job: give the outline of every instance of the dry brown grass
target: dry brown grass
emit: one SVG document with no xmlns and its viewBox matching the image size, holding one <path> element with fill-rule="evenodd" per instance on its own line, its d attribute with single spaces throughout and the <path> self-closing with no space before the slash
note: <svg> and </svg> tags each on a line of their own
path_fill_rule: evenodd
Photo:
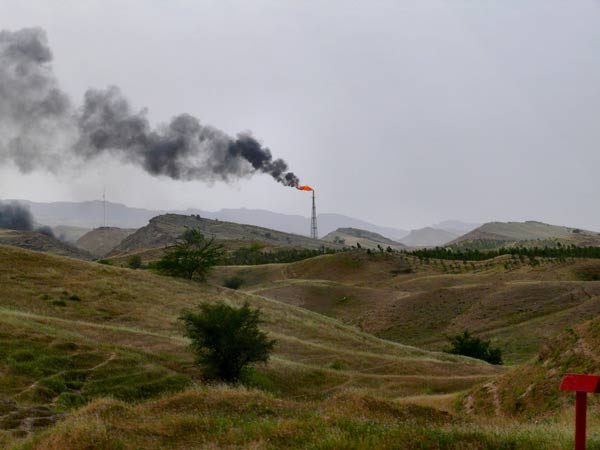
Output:
<svg viewBox="0 0 600 450">
<path fill-rule="evenodd" d="M 189 377 L 196 377 L 187 340 L 182 337 L 182 325 L 177 319 L 183 309 L 192 308 L 201 301 L 225 301 L 239 305 L 246 301 L 263 309 L 267 320 L 266 328 L 278 342 L 273 359 L 264 369 L 266 387 L 284 396 L 304 398 L 324 397 L 344 389 L 354 388 L 374 396 L 396 397 L 405 395 L 448 392 L 463 390 L 498 373 L 498 369 L 469 359 L 426 351 L 381 340 L 330 318 L 257 295 L 159 276 L 145 271 L 136 271 L 24 251 L 9 247 L 0 247 L 0 281 L 3 287 L 0 297 L 0 323 L 9 324 L 20 333 L 41 332 L 48 341 L 56 339 L 87 345 L 91 343 L 104 354 L 126 351 L 151 359 L 154 363 Z M 66 298 L 64 306 L 56 306 L 54 301 Z M 68 301 L 74 294 L 80 301 Z"/>
<path fill-rule="evenodd" d="M 282 266 L 259 266 L 240 268 L 219 268 L 213 279 L 218 283 L 226 276 L 240 276 L 244 281 L 242 289 L 286 303 L 306 308 L 338 319 L 385 338 L 438 351 L 446 345 L 446 336 L 457 334 L 466 329 L 493 341 L 504 350 L 506 360 L 510 363 L 520 363 L 535 355 L 543 341 L 566 327 L 600 315 L 600 282 L 583 280 L 581 274 L 596 270 L 596 261 L 579 260 L 563 263 L 548 259 L 536 268 L 513 260 L 507 255 L 495 260 L 464 265 L 460 262 L 443 262 L 447 271 L 453 270 L 458 273 L 444 272 L 441 260 L 420 264 L 415 260 L 408 261 L 397 256 L 346 253 L 326 256 Z M 413 273 L 403 273 L 408 264 Z"/>
</svg>

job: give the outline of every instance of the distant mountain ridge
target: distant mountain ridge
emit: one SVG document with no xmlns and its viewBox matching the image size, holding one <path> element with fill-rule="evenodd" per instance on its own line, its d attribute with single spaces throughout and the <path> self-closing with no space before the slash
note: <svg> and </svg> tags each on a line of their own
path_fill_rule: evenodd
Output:
<svg viewBox="0 0 600 450">
<path fill-rule="evenodd" d="M 197 215 L 185 215 L 169 213 L 152 218 L 149 224 L 139 229 L 125 238 L 108 255 L 115 256 L 132 253 L 137 253 L 149 250 L 160 249 L 172 244 L 188 229 L 197 229 L 207 236 L 211 236 L 218 240 L 244 242 L 248 243 L 259 242 L 276 247 L 299 247 L 315 249 L 321 248 L 326 242 L 319 240 L 315 240 L 305 236 L 297 235 L 257 226 L 204 218 Z M 343 247 L 332 243 L 327 245 L 336 248 Z"/>
<path fill-rule="evenodd" d="M 490 248 L 509 245 L 530 245 L 559 243 L 563 245 L 594 246 L 600 245 L 600 236 L 597 232 L 564 226 L 552 225 L 536 221 L 528 221 L 524 222 L 489 222 L 462 236 L 449 243 L 449 245 L 466 247 L 470 246 L 480 248 Z"/>
<path fill-rule="evenodd" d="M 106 225 L 111 228 L 136 229 L 147 225 L 152 218 L 165 214 L 199 215 L 204 218 L 251 225 L 304 236 L 309 236 L 310 218 L 301 215 L 285 214 L 259 209 L 235 208 L 227 208 L 212 212 L 194 208 L 182 210 L 158 210 L 130 207 L 120 203 L 106 202 Z M 44 203 L 25 200 L 7 200 L 19 202 L 29 208 L 38 223 L 54 227 L 60 226 L 75 227 L 86 229 L 69 240 L 74 242 L 87 231 L 104 226 L 103 202 L 98 200 L 79 202 L 60 202 Z M 318 226 L 319 236 L 325 236 L 340 228 L 351 228 L 369 231 L 383 236 L 396 242 L 400 242 L 409 235 L 409 230 L 373 224 L 364 220 L 336 213 L 323 213 L 318 215 Z M 417 239 L 409 238 L 407 245 L 416 246 L 427 246 L 442 245 L 446 243 L 447 232 L 453 234 L 452 239 L 476 228 L 479 224 L 467 223 L 455 220 L 447 220 L 429 227 L 441 232 L 422 231 Z M 413 235 L 420 230 L 413 230 Z"/>
<path fill-rule="evenodd" d="M 214 212 L 191 208 L 183 210 L 154 210 L 130 207 L 119 203 L 106 202 L 106 217 L 107 226 L 122 228 L 139 228 L 145 226 L 154 217 L 169 213 L 187 215 L 198 214 L 204 218 L 213 219 L 268 228 L 284 232 L 308 236 L 310 228 L 310 218 L 299 215 L 282 214 L 266 210 L 241 208 L 237 209 L 224 209 Z M 17 199 L 7 201 L 15 201 L 29 207 L 37 222 L 44 225 L 54 226 L 63 225 L 94 229 L 104 225 L 103 212 L 103 202 L 99 200 L 80 202 L 63 202 L 43 203 Z M 363 220 L 335 213 L 324 213 L 318 215 L 319 233 L 321 237 L 339 228 L 358 228 L 374 232 L 396 240 L 408 234 L 407 230 L 376 225 Z"/>
</svg>

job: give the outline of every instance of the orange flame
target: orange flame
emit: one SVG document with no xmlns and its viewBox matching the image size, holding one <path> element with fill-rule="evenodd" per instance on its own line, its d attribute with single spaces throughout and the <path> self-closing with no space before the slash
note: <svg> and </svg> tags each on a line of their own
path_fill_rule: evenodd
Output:
<svg viewBox="0 0 600 450">
<path fill-rule="evenodd" d="M 314 189 L 307 185 L 303 185 L 301 186 L 297 186 L 295 187 L 299 190 L 308 191 L 314 191 Z"/>
</svg>

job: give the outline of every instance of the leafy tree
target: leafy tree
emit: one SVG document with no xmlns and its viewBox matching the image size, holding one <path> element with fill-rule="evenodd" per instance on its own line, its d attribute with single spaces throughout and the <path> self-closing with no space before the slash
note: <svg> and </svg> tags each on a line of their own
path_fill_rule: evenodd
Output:
<svg viewBox="0 0 600 450">
<path fill-rule="evenodd" d="M 155 268 L 162 274 L 190 279 L 197 278 L 195 279 L 204 280 L 211 269 L 219 262 L 223 255 L 223 246 L 214 242 L 214 238 L 206 239 L 202 233 L 196 229 L 188 229 L 177 241 L 175 244 L 166 248 L 163 257 L 155 264 Z"/>
<path fill-rule="evenodd" d="M 455 354 L 462 355 L 484 360 L 492 364 L 498 365 L 502 365 L 502 352 L 500 348 L 492 347 L 490 340 L 483 340 L 470 334 L 469 330 L 465 330 L 462 334 L 457 335 L 453 337 L 448 338 L 451 346 L 445 349 L 444 352 Z"/>
<path fill-rule="evenodd" d="M 139 269 L 142 265 L 142 259 L 140 255 L 133 255 L 128 259 L 128 263 L 129 268 L 134 269 Z"/>
<path fill-rule="evenodd" d="M 267 362 L 275 344 L 275 340 L 270 340 L 265 332 L 259 329 L 259 325 L 263 322 L 260 309 L 252 309 L 247 302 L 242 307 L 237 308 L 221 302 L 216 304 L 204 303 L 199 306 L 199 312 L 185 312 L 181 318 L 185 323 L 186 334 L 191 340 L 199 364 L 204 367 L 207 376 L 229 382 L 237 382 L 243 369 L 250 364 L 257 362 Z"/>
</svg>

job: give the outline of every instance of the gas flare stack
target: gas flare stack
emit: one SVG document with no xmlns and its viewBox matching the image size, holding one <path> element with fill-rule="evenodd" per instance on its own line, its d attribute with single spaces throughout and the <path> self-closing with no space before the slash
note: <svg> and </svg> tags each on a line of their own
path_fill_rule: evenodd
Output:
<svg viewBox="0 0 600 450">
<path fill-rule="evenodd" d="M 311 225 L 311 229 L 310 234 L 311 238 L 317 240 L 318 238 L 317 218 L 316 214 L 315 193 L 314 189 L 307 185 L 303 185 L 301 186 L 299 185 L 295 187 L 299 190 L 308 191 L 312 192 L 312 204 Z"/>
</svg>

